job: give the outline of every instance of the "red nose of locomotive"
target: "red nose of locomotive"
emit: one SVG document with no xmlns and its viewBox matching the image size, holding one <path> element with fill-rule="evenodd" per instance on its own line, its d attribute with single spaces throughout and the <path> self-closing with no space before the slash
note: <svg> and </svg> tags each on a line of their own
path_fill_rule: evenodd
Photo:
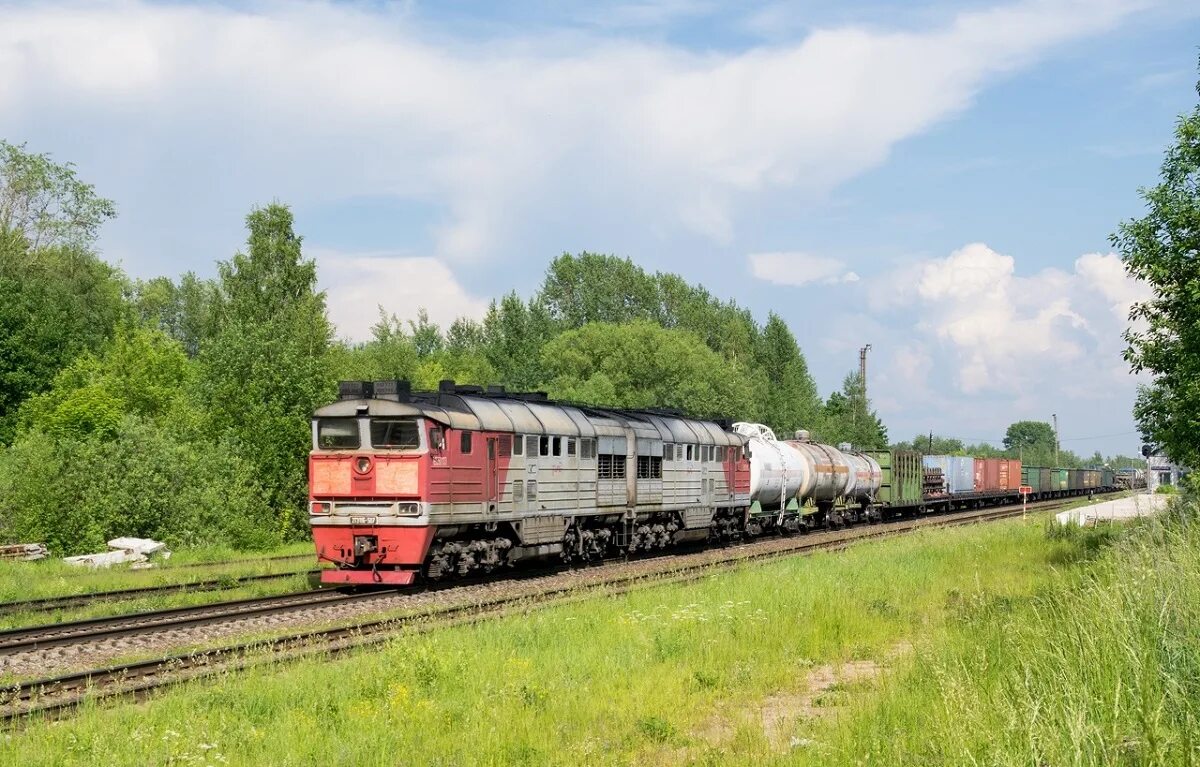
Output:
<svg viewBox="0 0 1200 767">
<path fill-rule="evenodd" d="M 405 411 L 410 409 L 399 403 L 388 403 L 372 412 L 372 402 L 365 399 L 342 401 L 318 414 L 313 425 L 314 448 L 309 458 L 309 513 L 318 558 L 336 566 L 321 572 L 323 584 L 402 585 L 413 582 L 424 560 L 435 531 L 428 523 L 429 509 L 422 483 L 429 466 L 430 422 Z"/>
</svg>

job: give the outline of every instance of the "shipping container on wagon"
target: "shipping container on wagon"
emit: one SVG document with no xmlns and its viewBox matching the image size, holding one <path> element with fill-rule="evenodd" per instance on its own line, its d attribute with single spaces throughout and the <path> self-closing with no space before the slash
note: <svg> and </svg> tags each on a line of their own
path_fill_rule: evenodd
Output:
<svg viewBox="0 0 1200 767">
<path fill-rule="evenodd" d="M 1066 492 L 1069 488 L 1069 479 L 1070 469 L 1051 468 L 1051 474 L 1052 478 L 1051 485 L 1052 492 Z"/>
<path fill-rule="evenodd" d="M 1021 470 L 1021 464 L 1019 460 L 1002 458 L 976 458 L 975 463 L 975 492 L 984 493 L 1016 492 L 1022 479 Z"/>
<path fill-rule="evenodd" d="M 924 470 L 920 453 L 908 451 L 865 451 L 865 454 L 876 460 L 880 465 L 882 477 L 877 497 L 882 505 L 895 507 L 919 505 L 923 501 L 922 490 Z"/>
<path fill-rule="evenodd" d="M 975 477 L 975 459 L 971 457 L 940 455 L 924 455 L 922 461 L 925 469 L 940 468 L 945 479 L 947 491 L 952 494 L 970 493 L 974 491 Z"/>
</svg>

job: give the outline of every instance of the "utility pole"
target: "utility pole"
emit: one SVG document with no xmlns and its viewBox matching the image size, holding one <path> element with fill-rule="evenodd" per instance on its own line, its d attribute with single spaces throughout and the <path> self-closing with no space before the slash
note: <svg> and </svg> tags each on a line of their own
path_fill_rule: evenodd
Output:
<svg viewBox="0 0 1200 767">
<path fill-rule="evenodd" d="M 1056 469 L 1059 463 L 1059 436 L 1057 420 L 1057 414 L 1052 414 L 1054 433 L 1054 438 L 1055 442 L 1054 449 L 1054 463 Z"/>
<path fill-rule="evenodd" d="M 867 401 L 867 353 L 872 348 L 870 344 L 867 344 L 860 349 L 860 376 L 861 392 L 865 409 Z"/>
</svg>

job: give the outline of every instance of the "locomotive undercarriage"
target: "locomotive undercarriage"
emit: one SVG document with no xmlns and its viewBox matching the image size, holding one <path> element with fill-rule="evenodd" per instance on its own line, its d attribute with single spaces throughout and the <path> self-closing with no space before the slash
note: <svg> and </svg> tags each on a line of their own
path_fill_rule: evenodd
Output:
<svg viewBox="0 0 1200 767">
<path fill-rule="evenodd" d="M 498 569 L 513 566 L 509 555 L 515 545 L 507 531 L 488 530 L 484 527 L 470 528 L 452 539 L 435 541 L 430 548 L 423 571 L 425 578 L 431 581 L 438 581 L 453 577 L 463 577 L 490 573 Z"/>
<path fill-rule="evenodd" d="M 673 512 L 657 512 L 641 518 L 631 519 L 610 516 L 577 518 L 568 528 L 563 538 L 561 556 L 563 561 L 569 563 L 583 563 L 596 562 L 612 556 L 626 555 L 667 549 L 679 543 L 679 533 L 684 527 L 678 514 Z"/>
</svg>

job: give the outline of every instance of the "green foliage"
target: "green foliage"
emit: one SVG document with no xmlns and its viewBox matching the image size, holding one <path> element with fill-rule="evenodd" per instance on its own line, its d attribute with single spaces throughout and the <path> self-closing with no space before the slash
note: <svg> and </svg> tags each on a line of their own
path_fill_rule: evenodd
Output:
<svg viewBox="0 0 1200 767">
<path fill-rule="evenodd" d="M 1162 447 L 1177 463 L 1200 466 L 1200 261 L 1196 257 L 1200 250 L 1200 105 L 1179 119 L 1175 129 L 1175 143 L 1168 149 L 1161 168 L 1161 183 L 1141 192 L 1148 208 L 1144 217 L 1123 223 L 1111 240 L 1123 257 L 1129 275 L 1147 282 L 1154 290 L 1154 297 L 1132 307 L 1130 319 L 1136 324 L 1125 333 L 1126 345 L 1125 357 L 1135 372 L 1147 371 L 1153 375 L 1152 383 L 1140 389 L 1134 413 L 1146 439 Z"/>
<path fill-rule="evenodd" d="M 765 382 L 760 397 L 763 421 L 780 435 L 789 435 L 799 429 L 813 430 L 819 427 L 822 405 L 816 386 L 808 371 L 807 364 L 791 331 L 779 316 L 771 312 L 758 340 L 754 369 L 764 374 Z"/>
<path fill-rule="evenodd" d="M 32 250 L 60 246 L 75 250 L 84 250 L 92 244 L 102 223 L 116 215 L 114 202 L 97 196 L 94 187 L 79 180 L 71 163 L 57 164 L 46 154 L 36 154 L 26 151 L 24 144 L 14 145 L 0 139 L 0 247 L 19 238 Z"/>
<path fill-rule="evenodd" d="M 823 409 L 821 426 L 816 435 L 833 444 L 848 442 L 857 450 L 884 448 L 888 445 L 886 428 L 863 396 L 861 379 L 858 373 L 850 373 L 844 379 L 842 391 L 831 394 Z"/>
<path fill-rule="evenodd" d="M 27 397 L 49 387 L 57 371 L 82 352 L 100 349 L 124 311 L 121 273 L 85 251 L 61 247 L 31 249 L 22 241 L 0 239 L 0 443 L 10 441 L 15 431 L 18 408 Z"/>
<path fill-rule="evenodd" d="M 693 334 L 683 331 L 665 329 L 646 320 L 619 325 L 595 322 L 562 334 L 545 346 L 542 360 L 550 376 L 549 392 L 555 397 L 567 400 L 632 408 L 655 407 L 675 407 L 691 413 L 715 416 L 747 413 L 753 410 L 753 392 L 740 371 L 730 366 Z"/>
<path fill-rule="evenodd" d="M 178 545 L 224 542 L 240 547 L 266 546 L 278 541 L 252 467 L 238 458 L 229 445 L 180 441 L 175 431 L 129 416 L 110 434 L 93 433 L 80 439 L 61 439 L 39 432 L 30 433 L 0 455 L 0 497 L 5 499 L 3 533 L 11 539 L 46 542 L 56 553 L 71 554 L 104 549 L 106 540 L 123 535 L 154 537 Z"/>
<path fill-rule="evenodd" d="M 974 455 L 967 451 L 962 441 L 958 439 L 931 434 L 918 434 L 909 442 L 900 442 L 893 445 L 893 449 L 919 452 L 923 454 L 934 455 Z"/>
<path fill-rule="evenodd" d="M 152 324 L 179 342 L 189 357 L 197 356 L 202 344 L 214 334 L 213 308 L 217 294 L 217 286 L 213 281 L 200 278 L 188 271 L 177 284 L 167 277 L 158 277 L 148 281 L 139 281 L 134 284 L 130 299 L 134 315 L 143 322 Z"/>
<path fill-rule="evenodd" d="M 484 345 L 484 355 L 495 371 L 499 382 L 515 390 L 533 390 L 545 383 L 546 375 L 541 365 L 542 349 L 554 334 L 554 327 L 548 312 L 540 302 L 532 301 L 526 304 L 513 292 L 504 296 L 498 303 L 493 300 L 483 323 L 482 338 Z"/>
<path fill-rule="evenodd" d="M 1053 450 L 1056 442 L 1053 427 L 1049 423 L 1037 421 L 1018 421 L 1009 426 L 1003 441 L 1005 448 L 1011 451 L 1022 448 L 1034 450 Z"/>
<path fill-rule="evenodd" d="M 207 418 L 207 433 L 228 440 L 243 459 L 257 469 L 268 506 L 278 515 L 276 529 L 289 536 L 305 533 L 306 458 L 310 445 L 310 420 L 313 410 L 333 397 L 335 382 L 329 379 L 326 355 L 333 335 L 325 312 L 324 294 L 317 291 L 315 262 L 302 258 L 301 238 L 294 233 L 292 214 L 286 206 L 275 204 L 254 211 L 246 218 L 249 234 L 246 251 L 219 265 L 219 286 L 214 303 L 215 335 L 200 348 L 197 396 Z"/>
<path fill-rule="evenodd" d="M 183 398 L 192 373 L 187 359 L 178 343 L 157 330 L 141 327 L 122 327 L 97 355 L 85 352 L 57 374 L 51 389 L 27 400 L 21 409 L 22 428 L 43 431 L 54 437 L 79 438 L 93 433 L 112 437 L 126 414 L 162 421 Z"/>
</svg>

